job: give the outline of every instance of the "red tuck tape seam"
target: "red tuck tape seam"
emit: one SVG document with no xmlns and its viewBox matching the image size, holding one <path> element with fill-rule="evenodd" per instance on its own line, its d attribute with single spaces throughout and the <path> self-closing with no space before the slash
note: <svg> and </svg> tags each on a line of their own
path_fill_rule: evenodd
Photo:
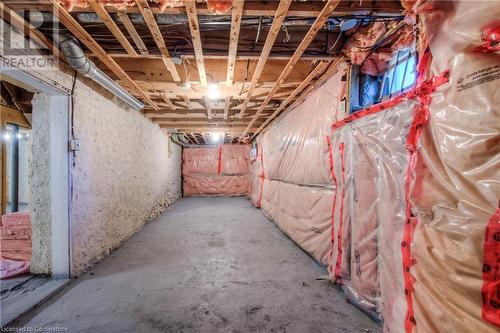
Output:
<svg viewBox="0 0 500 333">
<path fill-rule="evenodd" d="M 335 174 L 333 158 L 333 147 L 331 141 L 331 137 L 327 134 L 326 139 L 328 147 L 329 157 L 329 164 L 331 176 L 334 186 L 333 202 L 332 206 L 331 221 L 331 243 L 330 254 L 329 256 L 331 260 L 333 267 L 333 249 L 335 241 L 334 224 L 334 217 L 336 206 L 337 190 L 338 184 L 337 179 Z M 333 274 L 333 268 L 331 272 Z M 329 269 L 330 271 L 330 266 Z"/>
<path fill-rule="evenodd" d="M 218 174 L 221 174 L 222 164 L 222 145 L 219 145 L 218 152 Z"/>
<path fill-rule="evenodd" d="M 337 129 L 346 125 L 358 119 L 387 109 L 395 106 L 406 100 L 414 99 L 418 99 L 419 104 L 416 108 L 414 118 L 407 139 L 407 149 L 410 154 L 405 183 L 405 213 L 406 218 L 401 245 L 403 261 L 403 272 L 406 302 L 407 302 L 407 311 L 405 317 L 405 329 L 406 333 L 410 333 L 416 323 L 414 315 L 413 304 L 413 282 L 410 272 L 410 268 L 414 261 L 411 256 L 410 247 L 412 239 L 414 227 L 418 221 L 411 213 L 410 194 L 414 171 L 418 156 L 417 143 L 424 127 L 427 124 L 429 116 L 429 106 L 431 102 L 431 93 L 438 87 L 448 82 L 449 78 L 449 71 L 446 71 L 425 81 L 425 75 L 429 67 L 432 58 L 428 48 L 420 59 L 417 71 L 418 73 L 416 86 L 411 90 L 393 98 L 355 113 L 341 120 L 334 123 L 331 128 L 332 132 Z M 342 254 L 342 246 L 341 241 L 342 229 L 343 207 L 344 188 L 343 186 L 340 212 L 338 246 L 338 258 L 336 264 L 336 271 L 335 275 L 336 279 L 340 279 L 340 273 Z M 342 170 L 342 178 L 344 184 L 344 147 L 342 143 L 338 148 L 341 150 Z"/>
<path fill-rule="evenodd" d="M 499 327 L 500 327 L 500 297 L 499 293 L 500 287 L 500 200 L 495 214 L 490 218 L 485 231 L 483 253 L 483 271 L 482 275 L 483 279 L 483 283 L 481 291 L 483 304 L 482 309 L 482 319 Z"/>
<path fill-rule="evenodd" d="M 259 175 L 260 181 L 260 189 L 258 203 L 258 208 L 261 208 L 262 204 L 263 194 L 263 189 L 265 177 L 264 168 L 263 158 L 262 145 L 260 147 L 261 149 L 259 150 L 258 148 L 259 161 L 260 159 L 261 167 L 261 174 Z"/>
<path fill-rule="evenodd" d="M 337 245 L 338 245 L 337 258 L 335 270 L 335 280 L 339 285 L 342 284 L 341 271 L 343 251 L 342 249 L 343 217 L 344 202 L 345 192 L 345 146 L 343 142 L 339 144 L 339 149 L 341 161 L 341 172 L 342 186 L 340 206 L 339 215 L 338 238 Z"/>
<path fill-rule="evenodd" d="M 406 172 L 405 187 L 405 224 L 403 230 L 403 237 L 401 245 L 403 268 L 403 276 L 407 309 L 405 316 L 405 333 L 411 333 L 416 323 L 413 305 L 413 279 L 410 273 L 410 268 L 414 263 L 414 259 L 411 255 L 411 246 L 414 229 L 419 220 L 412 215 L 410 198 L 411 194 L 412 184 L 415 177 L 414 172 L 418 159 L 418 153 L 417 144 L 424 128 L 427 124 L 430 116 L 429 109 L 432 100 L 431 93 L 439 86 L 448 82 L 449 72 L 447 71 L 428 80 L 422 81 L 431 59 L 430 54 L 427 50 L 422 57 L 419 63 L 418 71 L 417 88 L 410 94 L 417 98 L 419 103 L 415 110 L 412 124 L 407 137 L 406 147 L 409 155 L 409 160 Z"/>
</svg>

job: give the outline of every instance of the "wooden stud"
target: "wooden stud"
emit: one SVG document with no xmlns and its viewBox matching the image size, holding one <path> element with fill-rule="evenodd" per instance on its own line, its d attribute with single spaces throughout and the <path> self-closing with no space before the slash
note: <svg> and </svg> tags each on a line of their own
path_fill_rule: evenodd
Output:
<svg viewBox="0 0 500 333">
<path fill-rule="evenodd" d="M 368 2 L 364 1 L 359 5 L 353 5 L 352 2 L 344 1 L 337 9 L 333 15 L 339 17 L 356 14 L 361 15 L 380 14 L 384 16 L 391 15 L 401 15 L 403 9 L 399 1 L 372 1 Z M 300 17 L 316 17 L 320 14 L 323 7 L 323 1 L 294 1 L 289 11 L 289 16 Z M 272 16 L 276 13 L 277 1 L 249 1 L 244 4 L 243 16 Z M 30 8 L 42 11 L 50 11 L 49 0 L 1 0 L 14 10 Z M 168 7 L 161 12 L 159 6 L 155 6 L 151 8 L 153 14 L 184 14 L 184 9 L 180 7 Z M 141 13 L 137 7 L 127 7 L 123 9 L 115 7 L 109 7 L 108 12 L 118 12 L 123 11 L 129 14 L 136 13 Z M 198 3 L 197 8 L 199 15 L 205 15 L 218 16 L 207 8 L 206 4 Z M 75 6 L 73 12 L 77 13 L 82 12 L 92 12 L 91 8 L 85 7 Z"/>
<path fill-rule="evenodd" d="M 253 138 L 270 122 L 281 112 L 283 111 L 288 104 L 294 100 L 296 96 L 300 94 L 309 84 L 315 78 L 326 70 L 329 64 L 328 62 L 320 62 L 306 78 L 289 96 L 286 100 L 282 102 L 278 108 L 273 112 L 271 116 L 267 117 L 263 124 L 254 132 L 252 138 Z"/>
<path fill-rule="evenodd" d="M 133 40 L 142 55 L 148 55 L 149 53 L 148 49 L 147 48 L 142 39 L 135 28 L 129 17 L 127 13 L 121 12 L 117 12 L 117 14 L 125 28 Z"/>
<path fill-rule="evenodd" d="M 190 134 L 190 135 L 193 139 L 196 144 L 199 145 L 200 143 L 195 134 L 191 133 Z"/>
<path fill-rule="evenodd" d="M 230 105 L 231 97 L 229 96 L 228 95 L 225 99 L 224 117 L 225 120 L 229 119 L 228 118 L 229 109 Z"/>
<path fill-rule="evenodd" d="M 202 48 L 200 31 L 198 17 L 196 9 L 196 0 L 185 0 L 185 5 L 191 34 L 194 51 L 196 59 L 200 82 L 203 87 L 207 87 L 207 81 Z"/>
<path fill-rule="evenodd" d="M 96 0 L 88 0 L 89 4 L 106 26 L 110 30 L 113 35 L 127 52 L 130 56 L 134 57 L 138 57 L 137 53 L 125 36 L 113 20 L 104 7 L 104 5 Z"/>
<path fill-rule="evenodd" d="M 175 65 L 172 60 L 164 39 L 149 5 L 147 0 L 136 0 L 137 6 L 142 14 L 151 34 L 157 45 L 162 55 L 162 59 L 165 65 L 171 74 L 175 82 L 179 82 L 181 81 Z"/>
<path fill-rule="evenodd" d="M 187 109 L 192 109 L 192 106 L 190 100 L 187 95 L 182 95 L 182 97 L 184 100 L 184 101 L 186 104 Z"/>
<path fill-rule="evenodd" d="M 165 94 L 161 94 L 161 96 L 162 100 L 166 103 L 171 110 L 174 110 L 178 108 L 172 103 L 172 102 Z"/>
<path fill-rule="evenodd" d="M 207 99 L 209 98 L 204 98 L 204 102 L 207 113 L 207 116 L 209 120 L 213 118 L 213 116 L 211 108 L 211 102 Z"/>
<path fill-rule="evenodd" d="M 242 109 L 238 115 L 239 118 L 242 118 L 244 114 L 247 107 L 248 103 L 259 80 L 266 63 L 275 41 L 276 37 L 277 37 L 290 6 L 292 2 L 291 0 L 281 0 L 277 10 L 275 14 L 273 22 L 268 34 L 258 62 L 256 68 L 252 77 L 251 83 L 245 98 Z"/>
<path fill-rule="evenodd" d="M 148 94 L 141 89 L 127 74 L 116 62 L 113 58 L 110 57 L 107 53 L 93 38 L 71 15 L 57 0 L 50 0 L 57 12 L 61 23 L 79 40 L 89 49 L 93 52 L 95 56 L 121 80 L 125 82 L 139 95 L 149 104 L 155 109 L 158 110 L 157 106 L 151 99 Z"/>
<path fill-rule="evenodd" d="M 227 77 L 226 81 L 229 86 L 233 86 L 235 64 L 236 60 L 237 50 L 239 38 L 240 28 L 242 17 L 242 13 L 244 2 L 244 0 L 237 0 L 233 3 L 232 12 L 232 18 L 230 36 L 230 40 L 228 56 L 228 60 Z"/>
<path fill-rule="evenodd" d="M 298 98 L 291 104 L 290 108 L 292 108 L 304 101 L 305 99 L 312 90 L 320 86 L 329 79 L 332 75 L 338 71 L 338 65 L 345 60 L 342 56 L 341 58 L 331 64 L 328 68 L 321 76 L 302 92 Z"/>
<path fill-rule="evenodd" d="M 248 126 L 248 130 L 244 131 L 240 138 L 242 138 L 246 135 L 266 106 L 271 100 L 273 96 L 278 90 L 280 86 L 285 80 L 292 70 L 295 65 L 299 60 L 301 56 L 313 40 L 319 31 L 325 24 L 331 14 L 339 4 L 340 0 L 328 0 L 320 14 L 310 28 L 300 44 L 299 45 L 278 79 L 257 112 L 252 119 Z"/>
</svg>

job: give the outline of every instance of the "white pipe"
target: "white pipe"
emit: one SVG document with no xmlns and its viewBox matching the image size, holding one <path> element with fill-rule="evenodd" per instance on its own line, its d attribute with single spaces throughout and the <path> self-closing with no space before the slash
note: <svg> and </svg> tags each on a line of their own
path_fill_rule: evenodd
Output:
<svg viewBox="0 0 500 333">
<path fill-rule="evenodd" d="M 132 96 L 123 88 L 103 72 L 92 62 L 86 57 L 84 52 L 74 38 L 70 37 L 60 42 L 59 41 L 59 46 L 69 65 L 74 69 L 83 75 L 93 80 L 136 110 L 144 109 L 144 103 L 143 103 Z"/>
</svg>

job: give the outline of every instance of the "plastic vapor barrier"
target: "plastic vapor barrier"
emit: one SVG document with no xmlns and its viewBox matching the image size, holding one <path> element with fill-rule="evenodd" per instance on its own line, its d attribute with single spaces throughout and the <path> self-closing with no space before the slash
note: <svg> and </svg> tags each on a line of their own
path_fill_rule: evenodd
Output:
<svg viewBox="0 0 500 333">
<path fill-rule="evenodd" d="M 326 137 L 330 130 L 330 124 L 338 119 L 339 113 L 344 112 L 338 108 L 344 93 L 344 84 L 341 80 L 343 73 L 339 71 L 313 92 L 300 104 L 277 120 L 258 137 L 257 158 L 253 161 L 251 201 L 256 207 L 262 207 L 264 213 L 287 235 L 321 264 L 326 266 L 331 248 L 331 204 L 335 189 L 330 177 L 329 160 L 329 152 Z"/>
<path fill-rule="evenodd" d="M 429 44 L 433 57 L 432 68 L 435 73 L 446 69 L 450 71 L 450 82 L 433 93 L 429 110 L 430 118 L 420 140 L 419 155 L 411 197 L 413 214 L 419 218 L 413 232 L 411 248 L 411 255 L 415 262 L 410 271 L 415 281 L 413 285 L 414 332 L 500 332 L 500 208 L 500 54 L 490 48 L 488 30 L 494 26 L 500 32 L 500 7 L 498 1 L 484 2 L 455 1 L 451 3 L 431 2 L 434 11 L 422 13 L 425 31 L 429 36 Z M 497 43 L 500 38 L 497 32 Z"/>
<path fill-rule="evenodd" d="M 405 221 L 405 185 L 408 156 L 406 145 L 408 135 L 417 103 L 410 100 L 374 114 L 366 116 L 334 130 L 331 135 L 332 172 L 337 186 L 337 194 L 334 199 L 334 227 L 333 238 L 334 244 L 329 269 L 336 282 L 341 285 L 351 301 L 376 318 L 401 318 L 401 324 L 405 311 L 404 289 L 402 269 L 401 243 Z"/>
<path fill-rule="evenodd" d="M 341 89 L 338 75 L 314 92 L 300 105 L 273 123 L 258 138 L 258 157 L 253 163 L 251 200 L 292 239 L 321 263 L 327 265 L 332 281 L 341 286 L 349 300 L 372 316 L 383 320 L 385 333 L 500 332 L 500 36 L 500 7 L 496 1 L 406 1 L 404 5 L 420 15 L 423 31 L 419 44 L 420 51 L 417 84 L 409 91 L 343 119 L 338 103 Z"/>
<path fill-rule="evenodd" d="M 247 175 L 234 176 L 216 175 L 211 176 L 199 175 L 194 175 L 192 176 L 184 176 L 183 187 L 184 185 L 184 194 L 187 196 L 244 196 L 248 194 L 249 184 L 249 179 Z"/>
<path fill-rule="evenodd" d="M 250 147 L 247 145 L 222 145 L 214 148 L 187 148 L 183 149 L 183 163 L 182 168 L 184 196 L 240 196 L 247 195 L 249 191 L 249 171 Z"/>
<path fill-rule="evenodd" d="M 261 205 L 263 211 L 267 217 L 274 221 L 279 228 L 283 231 L 302 248 L 323 265 L 327 266 L 330 251 L 331 209 L 331 205 L 333 194 L 333 190 L 328 188 L 300 186 L 284 182 L 266 179 L 264 182 L 264 191 Z"/>
</svg>

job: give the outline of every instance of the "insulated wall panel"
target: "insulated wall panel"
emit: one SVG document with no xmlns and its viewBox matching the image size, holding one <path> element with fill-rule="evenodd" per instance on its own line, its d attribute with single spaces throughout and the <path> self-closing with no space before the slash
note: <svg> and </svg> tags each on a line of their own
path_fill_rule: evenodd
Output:
<svg viewBox="0 0 500 333">
<path fill-rule="evenodd" d="M 184 191 L 184 195 L 189 196 L 242 196 L 247 195 L 249 188 L 249 179 L 247 175 L 237 176 L 233 176 L 215 175 L 211 176 L 199 175 L 194 175 L 190 176 L 185 176 L 183 181 Z"/>
<path fill-rule="evenodd" d="M 408 153 L 406 147 L 407 138 L 417 103 L 410 100 L 380 112 L 360 118 L 342 127 L 333 130 L 331 140 L 334 173 L 338 186 L 335 201 L 334 228 L 334 245 L 329 270 L 337 282 L 341 285 L 350 299 L 365 310 L 380 318 L 395 318 L 391 323 L 394 332 L 402 329 L 405 308 L 401 243 L 405 221 L 405 183 L 408 164 Z"/>
<path fill-rule="evenodd" d="M 187 148 L 183 149 L 183 161 L 182 170 L 184 178 L 183 182 L 184 196 L 239 196 L 248 195 L 250 187 L 250 145 L 222 145 L 214 148 Z"/>
<path fill-rule="evenodd" d="M 500 192 L 500 54 L 471 52 L 470 48 L 454 55 L 449 59 L 450 83 L 433 94 L 430 109 L 430 121 L 422 136 L 419 153 L 421 157 L 412 194 L 413 210 L 418 219 L 413 235 L 411 251 L 416 263 L 411 270 L 414 279 L 415 332 L 498 332 L 500 328 L 500 273 L 499 262 L 500 244 L 498 236 L 500 232 L 499 200 Z M 475 13 L 477 21 L 470 31 L 478 31 L 479 27 L 488 23 L 481 20 L 484 11 L 479 12 L 474 9 L 461 7 L 460 17 Z M 442 40 L 431 41 L 431 47 L 443 48 Z M 444 26 L 457 21 L 458 17 L 443 22 Z M 466 33 L 462 38 L 472 41 L 471 36 Z M 500 17 L 500 10 L 497 5 L 496 18 Z M 442 55 L 437 54 L 438 60 L 443 62 Z"/>
<path fill-rule="evenodd" d="M 327 265 L 331 247 L 331 207 L 333 195 L 333 189 L 319 187 L 301 186 L 283 182 L 266 179 L 263 184 L 262 207 L 263 211 L 269 218 L 275 222 L 277 226 L 302 248 L 323 265 Z"/>
</svg>

